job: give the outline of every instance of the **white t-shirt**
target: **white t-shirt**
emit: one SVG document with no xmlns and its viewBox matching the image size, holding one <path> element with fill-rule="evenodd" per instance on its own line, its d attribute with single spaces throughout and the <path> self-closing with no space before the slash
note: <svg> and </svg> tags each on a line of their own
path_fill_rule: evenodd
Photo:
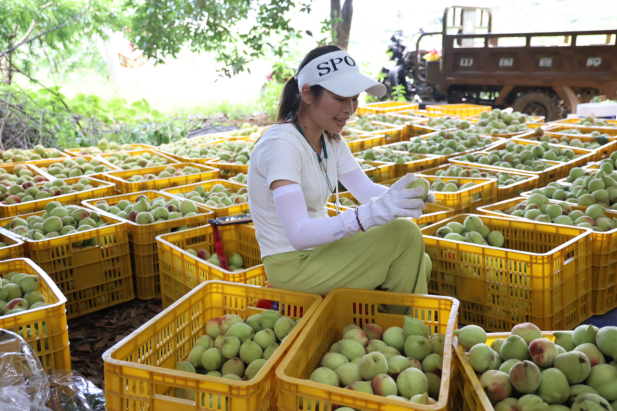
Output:
<svg viewBox="0 0 617 411">
<path fill-rule="evenodd" d="M 295 251 L 285 234 L 279 219 L 270 187 L 271 183 L 278 180 L 293 181 L 301 186 L 307 206 L 307 210 L 310 218 L 327 218 L 326 204 L 331 194 L 323 172 L 313 149 L 292 123 L 274 125 L 262 135 L 251 154 L 248 175 L 249 206 L 256 230 L 256 237 L 260 246 L 262 258 L 270 255 Z M 327 172 L 334 191 L 338 182 L 337 176 L 348 173 L 360 167 L 343 139 L 325 139 L 328 156 L 327 163 Z M 322 161 L 326 161 L 322 152 Z"/>
</svg>

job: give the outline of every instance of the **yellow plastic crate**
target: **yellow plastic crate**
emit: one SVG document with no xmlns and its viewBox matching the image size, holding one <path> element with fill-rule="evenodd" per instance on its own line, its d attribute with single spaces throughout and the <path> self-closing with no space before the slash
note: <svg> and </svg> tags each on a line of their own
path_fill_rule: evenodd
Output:
<svg viewBox="0 0 617 411">
<path fill-rule="evenodd" d="M 565 179 L 560 179 L 556 181 L 564 191 L 568 192 L 571 185 L 571 184 L 565 181 L 567 179 L 563 178 Z M 531 196 L 533 190 L 529 190 L 531 191 L 527 191 L 520 193 L 520 195 L 510 197 L 509 199 L 513 199 L 517 197 L 523 197 L 527 198 Z M 569 203 L 569 205 L 574 206 L 578 205 L 575 203 Z M 538 187 L 542 189 L 547 187 Z M 567 202 L 566 200 L 562 200 L 563 202 Z M 504 201 L 506 200 L 501 200 Z"/>
<path fill-rule="evenodd" d="M 489 145 L 481 148 L 469 149 L 463 152 L 458 152 L 451 154 L 439 154 L 425 153 L 435 157 L 439 157 L 441 160 L 441 164 L 446 163 L 448 159 L 454 157 L 470 153 L 480 152 L 491 148 L 505 141 L 504 138 L 499 137 L 485 136 L 480 136 L 480 138 L 490 140 L 492 143 Z M 416 137 L 422 140 L 428 140 L 432 136 L 437 134 L 439 132 L 433 132 L 431 133 Z M 400 142 L 398 143 L 393 143 L 386 145 L 375 148 L 381 149 L 398 145 L 404 142 Z M 419 155 L 423 153 L 408 152 L 411 154 Z M 410 140 L 414 140 L 413 136 Z M 404 143 L 408 143 L 406 140 Z"/>
<path fill-rule="evenodd" d="M 593 308 L 593 315 L 603 315 L 612 310 L 617 308 L 617 284 L 602 290 L 592 290 Z"/>
<path fill-rule="evenodd" d="M 185 231 L 163 235 L 157 237 L 161 276 L 161 292 L 164 307 L 168 307 L 201 283 L 208 281 L 216 280 L 261 286 L 268 285 L 258 243 L 255 236 L 255 229 L 253 225 L 241 224 L 220 226 L 219 229 L 225 253 L 229 259 L 235 251 L 243 257 L 245 264 L 248 268 L 233 273 L 200 259 L 186 251 L 189 248 L 197 250 L 203 248 L 208 250 L 211 254 L 215 254 L 212 226 L 208 225 Z"/>
<path fill-rule="evenodd" d="M 475 163 L 460 159 L 460 156 L 452 158 L 449 161 L 454 164 L 474 167 L 476 165 L 484 168 L 502 172 L 510 170 L 526 174 L 538 176 L 538 185 L 541 187 L 546 186 L 549 182 L 557 180 L 568 176 L 571 169 L 579 166 L 585 164 L 593 158 L 594 153 L 587 150 L 573 149 L 576 154 L 583 154 L 580 158 L 574 159 L 569 162 L 562 162 L 543 160 L 542 161 L 553 166 L 539 172 L 519 170 L 514 168 L 506 168 L 490 165 Z M 510 139 L 503 142 L 488 149 L 473 153 L 476 154 L 485 154 L 489 155 L 494 151 L 505 149 L 506 144 L 510 143 Z M 525 145 L 538 145 L 539 143 L 530 141 L 520 140 L 514 143 Z"/>
<path fill-rule="evenodd" d="M 418 118 L 427 121 L 431 118 L 446 118 L 458 120 L 462 118 L 457 115 L 443 114 L 433 113 L 426 110 L 409 110 L 407 111 L 400 111 L 396 113 L 398 114 L 405 115 Z"/>
<path fill-rule="evenodd" d="M 6 243 L 7 245 L 3 247 L 0 247 L 0 260 L 14 259 L 17 258 L 24 257 L 24 242 L 15 237 L 13 237 L 9 231 L 6 231 L 0 227 L 0 242 Z"/>
<path fill-rule="evenodd" d="M 505 131 L 498 134 L 486 134 L 480 136 L 484 136 L 499 137 L 509 139 L 515 137 L 519 135 L 524 134 L 530 132 L 527 130 L 525 131 L 518 131 L 510 133 L 510 132 Z M 526 128 L 534 130 L 532 129 L 541 128 L 546 129 L 548 126 L 544 123 L 526 123 Z"/>
<path fill-rule="evenodd" d="M 24 162 L 19 162 L 22 163 L 33 164 L 37 164 L 37 162 L 43 162 L 49 160 L 49 158 L 44 158 L 46 159 L 32 160 L 27 160 Z M 67 154 L 60 151 L 61 155 L 61 156 L 55 158 L 60 158 L 64 159 L 71 158 L 71 156 Z M 45 152 L 52 152 L 57 150 L 55 149 L 47 148 L 46 147 Z M 23 150 L 29 152 L 33 154 L 35 154 L 34 150 Z M 13 163 L 6 163 L 9 164 L 18 164 L 20 163 L 16 163 L 12 162 Z"/>
<path fill-rule="evenodd" d="M 468 355 L 463 347 L 458 344 L 458 337 L 453 337 L 453 370 L 450 388 L 452 411 L 494 411 L 494 408 L 481 385 L 478 377 L 468 361 Z M 488 334 L 488 338 L 486 344 L 490 345 L 499 338 L 507 339 L 511 334 L 509 331 L 502 333 L 494 333 Z M 543 337 L 555 342 L 554 331 L 542 332 Z"/>
<path fill-rule="evenodd" d="M 519 195 L 527 190 L 532 190 L 538 187 L 538 177 L 536 176 L 526 174 L 518 171 L 507 172 L 510 173 L 508 174 L 526 177 L 528 179 L 510 185 L 497 187 L 497 192 L 496 201 L 502 201 Z M 446 164 L 432 169 L 421 171 L 422 176 L 433 176 L 438 170 L 446 170 L 453 165 L 451 164 Z M 487 169 L 480 167 L 462 166 L 456 165 L 465 170 L 477 169 L 481 172 L 486 172 L 491 174 L 495 174 L 495 170 Z"/>
<path fill-rule="evenodd" d="M 211 281 L 202 284 L 110 349 L 104 353 L 106 409 L 110 411 L 125 411 L 138 409 L 183 411 L 213 409 L 235 411 L 264 411 L 274 409 L 277 401 L 277 380 L 275 370 L 322 301 L 322 297 L 318 295 L 240 284 Z M 196 340 L 205 333 L 205 326 L 208 320 L 228 314 L 236 314 L 245 319 L 264 310 L 254 307 L 259 299 L 277 301 L 281 314 L 301 320 L 252 380 L 239 382 L 215 377 L 173 370 L 177 362 L 185 361 Z M 175 398 L 177 389 L 195 390 L 197 402 Z M 209 407 L 211 398 L 215 407 Z"/>
<path fill-rule="evenodd" d="M 596 153 L 590 161 L 599 161 L 606 158 L 609 158 L 611 154 L 617 150 L 617 139 L 616 139 L 603 145 L 597 149 L 586 149 Z M 562 134 L 547 132 L 544 133 L 551 138 L 558 138 L 565 137 L 571 140 L 577 139 L 584 143 L 585 142 L 595 142 L 596 138 L 589 136 L 579 136 L 568 134 Z M 517 135 L 512 141 L 517 142 L 518 140 L 535 141 L 540 141 L 540 138 L 533 133 L 525 133 L 527 134 Z M 574 148 L 568 145 L 556 144 L 552 144 L 561 148 Z"/>
<path fill-rule="evenodd" d="M 134 150 L 124 152 L 116 153 L 106 153 L 95 156 L 97 158 L 102 158 L 110 162 L 109 158 L 118 154 L 128 154 L 132 157 L 138 155 L 149 154 L 153 156 L 155 155 L 166 160 L 167 160 L 167 165 L 171 165 L 175 164 L 180 163 L 176 158 L 168 153 L 165 153 L 154 148 L 150 149 Z M 188 161 L 193 163 L 195 161 Z"/>
<path fill-rule="evenodd" d="M 503 233 L 505 240 L 503 248 L 447 240 L 434 236 L 438 229 L 453 221 L 463 223 L 467 215 L 458 215 L 450 219 L 442 221 L 422 229 L 426 251 L 433 263 L 432 275 L 429 284 L 429 292 L 458 298 L 461 302 L 461 322 L 465 324 L 477 324 L 487 330 L 504 331 L 521 322 L 532 322 L 541 328 L 571 329 L 591 316 L 591 229 L 580 228 L 491 216 L 477 216 L 492 230 L 497 230 Z"/>
<path fill-rule="evenodd" d="M 37 167 L 31 164 L 17 163 L 9 163 L 5 164 L 0 164 L 0 168 L 4 169 L 9 174 L 14 174 L 14 168 L 18 165 L 25 165 L 27 169 L 33 173 L 33 178 L 36 178 L 38 175 L 37 181 L 32 180 L 36 184 L 43 182 L 54 180 L 55 178 L 44 173 Z"/>
<path fill-rule="evenodd" d="M 241 173 L 248 174 L 248 163 L 243 165 L 228 163 L 221 163 L 218 157 L 208 158 L 192 158 L 175 155 L 170 153 L 165 153 L 180 162 L 207 165 L 221 170 L 220 177 L 226 179 Z M 229 137 L 204 144 L 199 145 L 199 147 L 212 146 L 227 141 L 243 141 L 255 143 L 257 139 L 250 138 L 250 136 L 243 136 L 239 137 Z"/>
<path fill-rule="evenodd" d="M 409 102 L 389 101 L 380 102 L 366 103 L 358 107 L 357 112 L 358 115 L 375 114 L 381 114 L 403 110 L 413 110 L 418 109 L 419 105 L 418 103 Z"/>
<path fill-rule="evenodd" d="M 242 188 L 247 189 L 246 185 L 227 180 L 217 179 L 201 183 L 185 185 L 177 187 L 160 190 L 162 192 L 179 198 L 180 199 L 184 199 L 184 197 L 177 194 L 185 194 L 194 190 L 196 186 L 202 186 L 206 191 L 210 191 L 213 186 L 217 184 L 221 184 L 230 189 L 237 191 Z M 214 212 L 214 217 L 221 217 L 246 213 L 249 212 L 249 202 L 246 203 L 238 204 L 226 207 L 211 207 L 203 205 Z"/>
<path fill-rule="evenodd" d="M 545 121 L 545 117 L 543 116 L 531 116 L 533 120 L 529 123 L 525 123 L 528 124 L 541 124 L 546 127 Z M 479 114 L 474 116 L 466 118 L 464 119 L 468 121 L 476 122 L 480 120 L 480 116 Z"/>
<path fill-rule="evenodd" d="M 28 166 L 37 171 L 40 175 L 44 176 L 48 180 L 54 180 L 58 179 L 57 177 L 52 175 L 48 172 L 48 168 L 53 164 L 58 163 L 62 163 L 68 159 L 63 158 L 58 159 L 53 159 L 43 160 L 39 161 L 36 165 L 32 164 Z M 106 160 L 102 158 L 88 155 L 89 156 L 80 156 L 88 161 L 95 159 L 107 167 L 111 170 L 119 170 L 119 168 L 110 163 Z M 103 173 L 96 173 L 94 174 L 84 175 L 78 177 L 100 178 Z M 69 159 L 72 160 L 76 159 L 78 157 L 73 157 Z"/>
<path fill-rule="evenodd" d="M 157 146 L 157 150 L 163 152 L 170 156 L 174 154 L 169 150 L 173 150 L 176 146 L 189 147 L 201 147 L 206 144 L 222 142 L 229 139 L 233 137 L 228 134 L 223 132 L 224 133 L 204 134 L 195 137 L 187 138 L 186 137 L 174 142 L 168 144 L 164 144 Z"/>
<path fill-rule="evenodd" d="M 605 232 L 600 232 L 592 231 L 591 236 L 592 264 L 591 287 L 593 291 L 604 290 L 617 284 L 617 229 Z M 489 216 L 497 216 L 504 217 L 504 215 L 496 211 L 504 211 L 528 199 L 519 197 L 479 208 L 477 213 Z M 579 206 L 575 204 L 570 204 L 572 210 L 579 210 L 585 212 L 587 206 Z M 608 218 L 617 218 L 617 211 L 611 210 L 605 212 Z M 523 217 L 505 216 L 511 218 L 526 221 L 530 221 Z M 558 203 L 558 201 L 551 200 L 552 203 Z"/>
<path fill-rule="evenodd" d="M 89 209 L 95 210 L 100 214 L 125 223 L 128 231 L 128 243 L 130 251 L 130 259 L 135 280 L 136 298 L 145 300 L 152 299 L 160 295 L 160 281 L 157 242 L 155 238 L 159 235 L 169 233 L 173 230 L 183 226 L 196 227 L 207 224 L 207 220 L 214 217 L 214 213 L 202 205 L 196 203 L 199 212 L 196 216 L 180 218 L 161 222 L 143 225 L 116 217 L 114 214 L 96 208 L 96 202 L 102 199 L 82 201 L 83 206 Z M 134 203 L 138 196 L 145 195 L 151 201 L 158 197 L 162 197 L 168 200 L 177 198 L 169 194 L 153 191 L 142 191 L 142 192 L 119 195 L 103 198 L 110 206 L 118 204 L 122 200 L 127 200 Z"/>
<path fill-rule="evenodd" d="M 109 162 L 107 158 L 100 157 L 91 155 L 83 155 L 85 156 L 81 156 L 81 157 L 90 161 L 95 158 L 100 164 L 105 166 L 111 170 L 109 171 L 120 170 L 121 170 L 121 168 Z M 93 174 L 92 176 L 100 179 L 100 174 Z"/>
<path fill-rule="evenodd" d="M 440 179 L 445 182 L 456 181 L 462 184 L 470 183 L 474 183 L 474 186 L 463 190 L 451 193 L 447 192 L 433 192 L 436 198 L 436 203 L 454 210 L 455 214 L 468 213 L 474 213 L 478 207 L 494 202 L 497 194 L 496 187 L 496 181 L 492 179 L 476 178 L 450 177 L 439 177 L 427 175 L 420 173 L 416 176 L 426 179 L 431 185 L 435 180 Z M 386 185 L 393 185 L 397 180 L 392 180 L 384 183 Z M 479 199 L 473 200 L 473 196 L 477 194 L 481 195 Z"/>
<path fill-rule="evenodd" d="M 65 149 L 64 152 L 74 157 L 78 157 L 91 156 L 96 155 L 103 154 L 98 147 L 92 146 L 94 147 L 85 147 Z M 134 150 L 155 149 L 155 147 L 151 145 L 143 144 L 130 144 L 132 150 L 116 150 L 116 152 L 125 152 Z M 91 153 L 92 148 L 93 149 L 99 150 Z M 108 154 L 114 154 L 113 152 Z"/>
<path fill-rule="evenodd" d="M 593 264 L 599 266 L 605 266 L 611 264 L 617 263 L 617 229 L 604 232 L 592 231 L 592 244 Z M 526 200 L 526 197 L 520 197 L 484 206 L 478 209 L 478 213 L 490 216 L 498 216 L 502 217 L 505 215 L 497 212 L 506 210 Z M 594 280 L 594 288 L 605 288 L 610 285 L 617 284 L 617 278 L 614 278 L 615 283 L 606 283 L 600 282 L 596 284 L 597 280 Z M 576 204 L 568 203 L 573 210 L 579 210 L 585 212 L 587 206 L 579 206 Z M 605 213 L 609 218 L 617 218 L 617 211 L 613 210 L 607 209 Z M 528 221 L 525 217 L 506 216 L 506 217 Z M 551 200 L 551 203 L 557 204 L 560 201 Z"/>
<path fill-rule="evenodd" d="M 512 207 L 517 205 L 522 202 L 528 199 L 525 197 L 517 197 L 509 199 L 498 202 L 495 202 L 478 208 L 477 212 L 482 215 L 500 217 L 516 219 L 526 221 L 532 221 L 523 217 L 519 217 L 506 215 L 498 211 L 504 211 Z M 574 204 L 570 204 L 571 206 Z"/>
<path fill-rule="evenodd" d="M 398 119 L 405 123 L 409 123 L 424 124 L 429 121 L 427 118 L 423 118 L 408 114 L 408 111 L 398 111 L 394 112 L 390 112 L 386 115 L 391 118 Z M 377 114 L 368 115 L 369 120 L 377 121 Z M 381 122 L 390 124 L 394 124 L 387 121 L 381 121 Z"/>
<path fill-rule="evenodd" d="M 94 187 L 93 189 L 80 191 L 75 193 L 61 195 L 53 197 L 10 205 L 6 204 L 0 204 L 0 218 L 12 217 L 37 211 L 44 210 L 46 205 L 55 201 L 65 205 L 80 205 L 82 200 L 103 197 L 114 194 L 114 188 L 113 184 L 94 178 L 88 177 L 75 177 L 62 180 L 73 185 L 83 178 L 88 179 Z"/>
<path fill-rule="evenodd" d="M 611 137 L 617 137 L 617 127 L 601 127 L 591 126 L 593 127 L 563 124 L 559 125 L 553 125 L 553 123 L 549 123 L 549 127 L 545 128 L 545 132 L 560 136 L 573 136 L 575 137 L 588 135 L 595 131 L 599 132 L 603 134 L 607 134 Z M 578 130 L 583 134 L 570 134 L 565 132 L 576 129 Z"/>
<path fill-rule="evenodd" d="M 127 225 L 100 213 L 102 219 L 110 225 L 86 231 L 77 232 L 49 239 L 37 240 L 24 239 L 26 257 L 30 258 L 45 272 L 60 289 L 67 299 L 66 307 L 68 319 L 100 310 L 133 299 L 134 295 L 128 240 Z M 75 246 L 74 243 L 97 238 L 99 245 L 83 248 Z M 19 216 L 24 219 L 34 215 L 41 216 L 44 211 Z M 12 218 L 0 219 L 0 226 L 5 226 Z"/>
<path fill-rule="evenodd" d="M 71 370 L 71 363 L 67 319 L 65 308 L 66 298 L 46 273 L 30 259 L 19 258 L 4 261 L 0 261 L 0 276 L 9 272 L 18 272 L 40 277 L 40 287 L 39 291 L 50 305 L 16 314 L 0 317 L 0 329 L 5 329 L 18 333 L 29 345 L 39 358 L 44 370 Z"/>
<path fill-rule="evenodd" d="M 212 167 L 218 168 L 220 170 L 220 177 L 223 178 L 235 176 L 238 174 L 242 173 L 246 175 L 248 174 L 248 170 L 249 164 L 242 164 L 222 163 L 216 160 L 209 159 L 203 163 L 208 165 Z"/>
<path fill-rule="evenodd" d="M 576 124 L 585 118 L 570 118 L 568 119 L 562 119 L 551 122 L 548 124 L 557 125 L 566 125 L 580 127 L 586 127 L 584 126 Z M 603 128 L 612 128 L 617 127 L 617 120 L 605 119 L 601 119 L 604 121 L 608 124 L 610 125 L 611 124 L 615 126 L 604 127 L 594 126 L 593 127 L 605 129 Z"/>
<path fill-rule="evenodd" d="M 240 184 L 244 186 L 248 186 L 247 185 L 246 179 L 245 181 L 241 183 L 237 181 L 236 177 L 231 177 L 225 181 L 228 181 L 232 183 L 239 184 Z"/>
<path fill-rule="evenodd" d="M 433 203 L 427 203 L 422 215 L 419 219 L 410 219 L 418 225 L 427 225 L 455 216 L 455 211 L 451 208 Z M 328 207 L 329 215 L 333 210 L 333 213 L 329 216 L 337 216 L 335 204 L 337 196 L 333 195 L 329 198 Z M 343 192 L 338 194 L 340 198 L 347 198 L 351 199 L 355 202 L 357 201 L 350 192 Z M 339 210 L 344 211 L 351 209 L 352 208 L 340 205 L 338 205 Z"/>
<path fill-rule="evenodd" d="M 514 168 L 504 168 L 496 166 L 476 163 L 460 159 L 460 157 L 455 157 L 448 160 L 453 164 L 460 166 L 474 167 L 481 166 L 486 169 L 496 172 L 507 172 L 514 171 L 532 176 L 536 176 L 538 179 L 538 186 L 541 187 L 546 186 L 549 182 L 556 181 L 562 177 L 563 173 L 562 169 L 565 167 L 565 163 L 560 163 L 560 162 L 544 160 L 544 161 L 552 166 L 540 172 L 519 170 Z M 473 154 L 485 154 L 490 155 L 490 151 L 480 151 Z"/>
<path fill-rule="evenodd" d="M 419 157 L 419 159 L 401 164 L 396 164 L 392 162 L 386 162 L 371 160 L 371 161 L 359 159 L 359 153 L 354 153 L 354 156 L 363 163 L 378 166 L 392 166 L 393 174 L 393 178 L 399 178 L 409 173 L 415 173 L 420 172 L 423 170 L 433 168 L 439 165 L 443 162 L 441 157 L 425 154 L 414 154 Z M 404 155 L 408 155 L 409 153 L 401 151 L 393 151 L 394 154 Z M 375 147 L 374 151 L 379 152 L 383 152 L 384 150 Z"/>
<path fill-rule="evenodd" d="M 391 179 L 395 178 L 395 168 L 393 163 L 389 163 L 377 162 L 362 160 L 356 160 L 362 164 L 367 164 L 373 167 L 369 169 L 363 169 L 364 173 L 375 183 L 391 180 Z"/>
<path fill-rule="evenodd" d="M 592 244 L 593 264 L 599 266 L 605 266 L 617 262 L 617 229 L 606 232 L 592 232 Z M 478 209 L 478 213 L 489 216 L 493 216 L 504 217 L 504 214 L 497 211 L 504 211 L 522 202 L 527 200 L 527 197 L 519 197 L 484 206 Z M 598 282 L 597 277 L 594 281 L 594 288 L 604 288 L 614 283 Z M 587 206 L 579 206 L 576 204 L 568 203 L 573 210 L 579 210 L 585 212 Z M 617 218 L 617 211 L 613 210 L 607 209 L 605 213 L 609 218 Z M 524 221 L 531 221 L 521 217 L 511 216 L 505 215 L 509 218 L 520 219 Z M 561 201 L 549 200 L 556 205 Z M 615 283 L 617 283 L 617 278 L 614 279 Z"/>
<path fill-rule="evenodd" d="M 337 289 L 330 292 L 300 334 L 297 340 L 276 371 L 278 388 L 278 411 L 288 411 L 307 410 L 309 400 L 312 409 L 329 410 L 335 405 L 361 409 L 401 411 L 422 410 L 432 411 L 449 410 L 448 393 L 450 383 L 452 359 L 452 331 L 457 328 L 457 313 L 459 306 L 458 300 L 448 297 L 434 296 L 354 289 Z M 308 380 L 313 370 L 319 367 L 322 356 L 329 351 L 331 345 L 342 338 L 343 328 L 350 324 L 355 324 L 362 328 L 366 324 L 378 324 L 384 329 L 394 326 L 403 327 L 404 315 L 379 313 L 378 304 L 385 304 L 405 306 L 412 308 L 410 316 L 424 321 L 431 333 L 439 332 L 446 336 L 443 359 L 440 394 L 436 404 L 429 406 L 400 405 L 400 401 L 317 383 Z"/>
<path fill-rule="evenodd" d="M 369 122 L 373 125 L 386 127 L 386 130 L 378 130 L 373 132 L 380 135 L 384 135 L 386 143 L 395 142 L 404 140 L 406 126 L 398 126 L 387 123 L 385 123 L 374 121 Z M 366 133 L 365 131 L 358 129 L 353 129 L 354 121 L 350 123 L 349 131 Z"/>
<path fill-rule="evenodd" d="M 169 188 L 181 186 L 201 181 L 207 181 L 219 178 L 220 171 L 215 168 L 199 164 L 187 163 L 179 163 L 162 166 L 151 167 L 134 170 L 119 171 L 107 172 L 102 175 L 102 179 L 115 184 L 116 190 L 120 193 L 125 194 L 151 190 L 156 191 Z M 168 167 L 172 167 L 178 170 L 188 166 L 198 168 L 201 172 L 193 174 L 164 178 L 159 178 L 135 182 L 127 181 L 131 177 L 137 175 L 153 174 L 157 175 Z"/>
<path fill-rule="evenodd" d="M 466 118 L 475 116 L 480 114 L 484 111 L 492 112 L 492 107 L 488 106 L 471 104 L 445 104 L 443 105 L 427 105 L 426 110 L 430 113 L 442 115 L 456 115 L 462 118 Z"/>
<path fill-rule="evenodd" d="M 595 162 L 593 163 L 588 163 L 586 166 L 582 167 L 583 169 L 588 170 L 592 172 L 599 170 L 599 163 Z M 562 182 L 562 180 L 565 184 L 565 178 L 557 181 Z M 571 183 L 566 183 L 569 184 Z"/>
<path fill-rule="evenodd" d="M 351 141 L 347 141 L 347 145 L 352 153 L 360 152 L 365 150 L 371 148 L 379 146 L 386 144 L 386 140 L 385 135 L 373 135 L 369 134 L 356 140 Z"/>
<path fill-rule="evenodd" d="M 404 130 L 404 138 L 400 141 L 405 141 L 418 136 L 423 136 L 427 135 L 432 134 L 440 130 L 436 129 L 428 126 L 429 125 L 418 123 L 406 123 Z"/>
</svg>

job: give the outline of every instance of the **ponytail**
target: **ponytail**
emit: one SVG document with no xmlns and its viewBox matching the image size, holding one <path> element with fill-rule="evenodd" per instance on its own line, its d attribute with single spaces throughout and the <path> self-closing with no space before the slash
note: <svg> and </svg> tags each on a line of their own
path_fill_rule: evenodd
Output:
<svg viewBox="0 0 617 411">
<path fill-rule="evenodd" d="M 281 94 L 278 108 L 277 119 L 277 123 L 285 123 L 290 121 L 290 118 L 294 117 L 300 107 L 301 101 L 301 95 L 298 89 L 298 82 L 296 78 L 292 76 L 286 83 Z"/>
</svg>

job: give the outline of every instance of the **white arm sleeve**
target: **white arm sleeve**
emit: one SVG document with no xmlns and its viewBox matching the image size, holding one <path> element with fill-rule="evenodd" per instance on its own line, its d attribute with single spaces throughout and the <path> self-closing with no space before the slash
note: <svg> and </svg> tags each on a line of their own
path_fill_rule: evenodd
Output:
<svg viewBox="0 0 617 411">
<path fill-rule="evenodd" d="M 338 176 L 338 179 L 353 196 L 362 204 L 367 204 L 373 197 L 379 197 L 388 190 L 388 187 L 373 183 L 365 173 L 359 168 L 358 168 L 350 172 Z"/>
<path fill-rule="evenodd" d="M 327 218 L 309 218 L 306 202 L 300 184 L 291 184 L 273 190 L 273 194 L 276 210 L 283 229 L 292 246 L 297 250 L 301 250 L 331 243 L 340 239 L 348 237 L 360 230 L 355 214 L 355 210 L 348 210 L 335 217 Z"/>
</svg>

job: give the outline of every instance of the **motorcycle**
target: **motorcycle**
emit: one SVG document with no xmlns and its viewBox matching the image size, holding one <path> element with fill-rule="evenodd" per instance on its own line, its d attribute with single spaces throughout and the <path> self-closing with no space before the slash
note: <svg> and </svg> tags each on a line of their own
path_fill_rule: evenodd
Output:
<svg viewBox="0 0 617 411">
<path fill-rule="evenodd" d="M 402 30 L 397 30 L 391 37 L 391 42 L 388 46 L 386 51 L 390 58 L 394 63 L 394 67 L 383 67 L 378 80 L 387 87 L 387 93 L 381 100 L 395 100 L 401 97 L 410 102 L 415 99 L 424 100 L 430 100 L 434 99 L 435 93 L 434 87 L 423 83 L 418 80 L 417 73 L 418 71 L 424 78 L 426 74 L 426 63 L 423 59 L 419 67 L 416 67 L 416 50 L 410 50 L 403 44 L 405 39 L 404 35 Z M 410 42 L 417 35 L 425 33 L 421 28 L 419 33 L 411 37 Z M 427 50 L 420 50 L 421 55 L 427 54 Z"/>
</svg>

